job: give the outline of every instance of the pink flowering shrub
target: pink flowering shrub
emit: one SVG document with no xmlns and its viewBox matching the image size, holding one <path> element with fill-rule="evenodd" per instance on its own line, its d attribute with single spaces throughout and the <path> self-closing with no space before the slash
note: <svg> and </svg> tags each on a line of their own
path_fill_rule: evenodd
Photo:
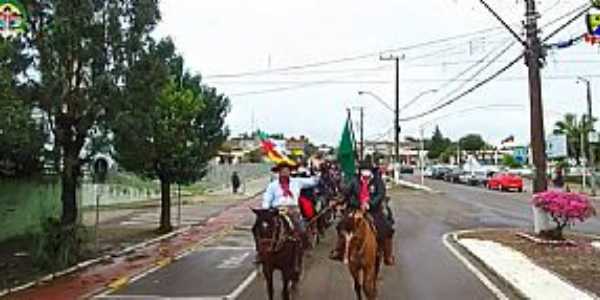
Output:
<svg viewBox="0 0 600 300">
<path fill-rule="evenodd" d="M 562 230 L 569 225 L 574 225 L 576 221 L 583 222 L 597 213 L 586 195 L 577 193 L 572 193 L 554 190 L 533 195 L 533 204 L 547 213 L 552 217 L 557 226 L 555 230 L 558 236 L 562 238 Z"/>
</svg>

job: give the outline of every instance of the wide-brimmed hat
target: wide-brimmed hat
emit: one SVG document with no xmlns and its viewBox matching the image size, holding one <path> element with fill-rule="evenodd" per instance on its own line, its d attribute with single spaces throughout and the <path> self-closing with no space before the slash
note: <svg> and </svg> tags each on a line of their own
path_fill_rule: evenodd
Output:
<svg viewBox="0 0 600 300">
<path fill-rule="evenodd" d="M 288 162 L 283 161 L 274 166 L 271 170 L 273 171 L 271 172 L 278 172 L 283 168 L 287 168 L 291 170 L 295 170 L 297 167 L 297 165 L 294 165 Z"/>
</svg>

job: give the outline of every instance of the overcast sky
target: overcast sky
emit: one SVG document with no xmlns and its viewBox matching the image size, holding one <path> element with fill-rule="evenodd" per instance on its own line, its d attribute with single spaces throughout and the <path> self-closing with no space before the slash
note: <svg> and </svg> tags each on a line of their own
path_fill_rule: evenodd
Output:
<svg viewBox="0 0 600 300">
<path fill-rule="evenodd" d="M 466 89 L 501 68 L 520 53 L 521 49 L 516 45 L 472 81 L 467 81 L 513 40 L 505 30 L 499 29 L 437 43 L 430 42 L 418 47 L 406 47 L 499 26 L 492 16 L 475 0 L 376 0 L 299 0 L 162 0 L 163 20 L 157 34 L 172 37 L 191 71 L 202 73 L 205 82 L 231 97 L 232 109 L 227 123 L 235 134 L 259 128 L 268 132 L 282 132 L 288 135 L 306 135 L 319 143 L 337 144 L 348 107 L 365 106 L 365 134 L 368 139 L 394 139 L 391 131 L 393 114 L 373 98 L 356 95 L 359 90 L 371 91 L 393 106 L 394 94 L 394 63 L 379 60 L 379 52 L 404 56 L 400 64 L 400 96 L 401 106 L 424 90 L 439 89 L 438 94 L 429 94 L 400 113 L 403 118 L 431 109 L 446 96 Z M 454 139 L 469 133 L 480 133 L 493 144 L 510 135 L 515 135 L 518 142 L 528 143 L 529 139 L 529 105 L 525 65 L 520 61 L 513 69 L 481 89 L 432 115 L 404 123 L 402 135 L 418 136 L 419 128 L 424 123 L 427 136 L 438 124 L 444 134 Z M 584 86 L 575 82 L 578 75 L 600 75 L 600 53 L 596 47 L 581 43 L 573 47 L 550 52 L 547 66 L 543 71 L 544 99 L 547 132 L 551 131 L 552 126 L 565 112 L 581 113 L 586 110 Z M 543 33 L 548 33 L 565 21 L 550 23 L 588 1 L 584 0 L 550 0 L 540 1 L 541 24 L 552 24 L 543 28 Z M 524 8 L 523 0 L 494 0 L 489 2 L 520 34 Z M 585 24 L 582 18 L 550 41 L 565 40 L 585 32 Z M 282 72 L 280 68 L 338 60 L 343 58 L 354 58 L 340 62 Z M 244 73 L 264 70 L 272 72 L 240 76 Z M 592 79 L 594 91 L 600 91 L 596 88 L 600 77 Z M 464 72 L 459 81 L 447 81 Z M 600 112 L 600 99 L 593 102 Z M 384 51 L 401 48 L 397 53 Z M 483 106 L 488 109 L 470 109 Z"/>
</svg>

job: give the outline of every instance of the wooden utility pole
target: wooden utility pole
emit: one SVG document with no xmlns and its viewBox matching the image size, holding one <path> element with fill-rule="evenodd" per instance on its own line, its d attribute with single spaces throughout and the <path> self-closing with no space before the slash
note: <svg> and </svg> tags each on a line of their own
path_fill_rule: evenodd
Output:
<svg viewBox="0 0 600 300">
<path fill-rule="evenodd" d="M 364 134 L 364 107 L 360 107 L 359 110 L 360 108 L 360 154 L 361 160 L 364 160 L 365 159 L 364 152 L 365 147 Z"/>
<path fill-rule="evenodd" d="M 541 41 L 539 37 L 538 23 L 539 15 L 536 9 L 536 5 L 535 0 L 526 0 L 526 20 L 525 24 L 527 45 L 525 58 L 528 69 L 530 104 L 530 117 L 531 145 L 535 175 L 533 189 L 534 193 L 542 192 L 547 190 L 547 184 L 545 142 L 541 80 L 540 70 L 543 63 L 543 50 Z"/>
<path fill-rule="evenodd" d="M 400 57 L 391 55 L 387 57 L 380 57 L 380 60 L 386 61 L 393 60 L 395 63 L 395 107 L 394 111 L 395 115 L 394 122 L 394 134 L 395 138 L 394 155 L 394 159 L 397 164 L 400 159 L 399 151 L 400 137 L 399 112 L 400 108 L 399 101 L 399 65 Z"/>
</svg>

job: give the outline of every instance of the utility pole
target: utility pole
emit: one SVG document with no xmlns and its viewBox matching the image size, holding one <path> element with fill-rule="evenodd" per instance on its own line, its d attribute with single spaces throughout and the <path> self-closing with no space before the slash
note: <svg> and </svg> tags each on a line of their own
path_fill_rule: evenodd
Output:
<svg viewBox="0 0 600 300">
<path fill-rule="evenodd" d="M 525 49 L 525 63 L 528 67 L 529 90 L 530 102 L 530 119 L 531 145 L 535 175 L 533 187 L 533 192 L 536 193 L 547 190 L 545 140 L 543 110 L 540 69 L 542 68 L 544 53 L 542 42 L 539 36 L 538 21 L 540 16 L 536 9 L 536 5 L 535 0 L 525 0 L 526 9 L 525 20 L 526 40 L 523 40 L 520 35 L 516 32 L 487 4 L 485 0 L 479 0 L 484 6 L 513 36 Z"/>
<path fill-rule="evenodd" d="M 526 0 L 526 43 L 526 64 L 528 68 L 529 88 L 531 112 L 530 118 L 531 140 L 531 145 L 535 170 L 535 176 L 533 189 L 535 193 L 542 192 L 547 190 L 545 140 L 542 97 L 540 70 L 543 62 L 543 51 L 541 42 L 539 36 L 538 21 L 539 15 L 536 9 L 536 5 L 535 0 Z"/>
<path fill-rule="evenodd" d="M 360 160 L 364 160 L 364 151 L 365 147 L 364 134 L 364 107 L 362 106 L 358 106 L 351 109 L 354 109 L 359 110 L 360 114 L 359 125 L 360 136 L 360 140 L 359 145 L 360 145 L 359 156 Z"/>
<path fill-rule="evenodd" d="M 594 132 L 594 121 L 592 111 L 592 95 L 591 84 L 590 80 L 582 77 L 578 77 L 578 82 L 582 82 L 586 84 L 587 112 L 587 120 L 588 124 L 586 124 L 589 130 L 587 135 L 588 139 L 588 153 L 589 163 L 586 165 L 589 166 L 591 176 L 590 177 L 590 182 L 591 193 L 595 196 L 595 181 L 593 175 L 595 168 L 595 155 L 593 147 L 593 142 L 590 138 L 590 133 Z M 584 149 L 582 145 L 582 151 Z M 582 141 L 583 144 L 583 138 Z"/>
<path fill-rule="evenodd" d="M 361 160 L 364 160 L 364 151 L 365 147 L 364 138 L 364 107 L 360 107 L 360 154 Z"/>
<path fill-rule="evenodd" d="M 395 141 L 394 154 L 394 159 L 397 164 L 399 161 L 399 149 L 400 137 L 399 114 L 399 65 L 400 57 L 398 56 L 391 55 L 387 57 L 380 56 L 380 60 L 384 61 L 388 61 L 393 60 L 395 63 L 395 106 L 394 131 Z"/>
</svg>

